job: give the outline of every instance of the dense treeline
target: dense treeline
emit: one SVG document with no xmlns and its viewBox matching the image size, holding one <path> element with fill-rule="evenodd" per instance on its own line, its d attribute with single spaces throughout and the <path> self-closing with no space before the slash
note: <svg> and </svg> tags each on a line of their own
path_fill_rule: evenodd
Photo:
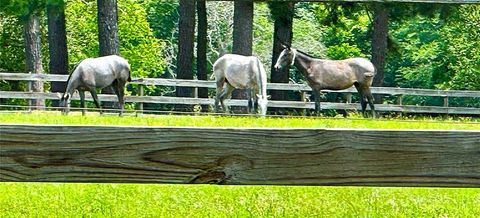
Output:
<svg viewBox="0 0 480 218">
<path fill-rule="evenodd" d="M 385 58 L 384 67 L 383 86 L 390 86 L 438 89 L 480 90 L 480 5 L 454 5 L 388 4 L 377 5 L 364 3 L 300 3 L 285 6 L 268 3 L 255 3 L 253 17 L 253 54 L 259 56 L 268 72 L 271 67 L 274 38 L 291 39 L 292 45 L 314 56 L 335 59 L 340 59 L 357 56 L 372 59 L 372 55 L 378 54 L 374 43 L 378 42 L 373 36 L 379 27 L 374 25 L 385 25 L 386 41 L 385 54 L 381 58 Z M 118 0 L 118 21 L 119 53 L 127 59 L 132 66 L 134 77 L 155 77 L 176 78 L 179 32 L 179 8 L 181 1 L 175 0 L 142 0 Z M 33 1 L 13 0 L 2 0 L 0 8 L 0 71 L 21 72 L 30 71 L 27 64 L 24 28 L 30 15 L 38 16 L 40 33 L 41 59 L 44 73 L 51 72 L 48 33 L 48 5 L 63 3 L 63 0 L 37 0 Z M 67 0 L 64 6 L 68 54 L 68 69 L 70 73 L 77 62 L 85 58 L 99 56 L 99 47 L 97 19 L 97 0 Z M 233 52 L 233 34 L 234 2 L 210 2 L 206 1 L 206 9 L 208 22 L 206 50 L 207 66 L 207 74 L 210 75 L 213 62 L 222 54 Z M 12 82 L 0 81 L 0 89 L 5 90 L 25 90 L 25 84 Z M 147 87 L 146 94 L 157 95 L 173 93 L 174 90 L 155 87 Z M 303 77 L 291 69 L 287 76 L 289 81 L 302 82 Z M 197 59 L 192 58 L 192 72 L 184 72 L 196 79 Z M 274 37 L 274 30 L 281 31 L 283 35 Z M 129 87 L 129 92 L 136 94 L 135 87 Z M 465 102 L 469 105 L 477 105 L 477 102 Z M 424 98 L 423 103 L 434 100 Z M 290 34 L 288 25 L 292 25 Z"/>
</svg>

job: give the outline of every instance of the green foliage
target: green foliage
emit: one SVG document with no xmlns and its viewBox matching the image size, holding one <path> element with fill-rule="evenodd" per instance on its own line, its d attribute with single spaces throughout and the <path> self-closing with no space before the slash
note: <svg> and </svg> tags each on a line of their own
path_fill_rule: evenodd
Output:
<svg viewBox="0 0 480 218">
<path fill-rule="evenodd" d="M 96 5 L 96 1 L 91 0 L 87 1 L 74 0 L 67 3 L 65 9 L 67 36 L 67 45 L 69 56 L 70 69 L 73 70 L 74 66 L 84 59 L 92 57 L 97 57 L 99 53 L 99 47 L 96 18 L 97 9 Z"/>
<path fill-rule="evenodd" d="M 445 82 L 439 86 L 440 88 L 473 90 L 480 90 L 480 5 L 471 5 L 467 6 L 462 6 L 454 19 L 450 19 L 443 31 L 445 35 L 447 47 L 447 57 L 449 61 L 447 69 L 451 69 L 452 73 L 450 73 L 451 79 Z"/>
<path fill-rule="evenodd" d="M 139 3 L 135 0 L 124 0 L 119 2 L 119 34 L 121 45 L 120 53 L 127 58 L 132 67 L 133 76 L 138 77 L 158 77 L 162 75 L 166 64 L 161 55 L 161 51 L 164 49 L 165 45 L 162 41 L 154 37 L 146 18 L 145 5 Z"/>
<path fill-rule="evenodd" d="M 25 20 L 29 15 L 33 13 L 37 13 L 41 12 L 44 8 L 46 3 L 46 0 L 0 0 L 0 11 L 8 15 L 14 16 L 19 18 L 20 20 L 25 21 Z"/>
<path fill-rule="evenodd" d="M 479 13 L 480 9 L 478 5 L 461 6 L 456 12 L 455 16 L 451 16 L 445 21 L 440 18 L 441 14 L 437 14 L 433 17 L 415 16 L 403 22 L 397 22 L 393 23 L 393 35 L 401 49 L 395 58 L 390 59 L 390 73 L 396 74 L 396 83 L 400 86 L 405 87 L 434 88 L 468 90 L 480 90 L 480 34 L 479 30 L 480 17 Z"/>
<path fill-rule="evenodd" d="M 146 19 L 146 13 L 143 5 L 137 1 L 131 0 L 122 0 L 118 2 L 119 22 L 120 54 L 128 60 L 132 68 L 132 73 L 133 77 L 159 77 L 163 72 L 165 62 L 161 59 L 160 52 L 163 49 L 164 45 L 161 41 L 153 37 L 153 34 Z M 96 1 L 92 0 L 87 1 L 81 0 L 68 1 L 66 9 L 67 29 L 68 46 L 70 62 L 72 67 L 80 61 L 86 58 L 98 56 L 99 50 L 96 17 Z M 67 22 L 70 20 L 75 20 L 75 22 Z"/>
<path fill-rule="evenodd" d="M 336 60 L 354 57 L 369 57 L 370 49 L 369 26 L 370 20 L 361 4 L 356 7 L 349 3 L 337 4 L 339 3 L 319 4 L 315 9 L 315 18 L 317 22 L 321 23 L 324 29 L 322 40 L 326 48 L 326 56 L 331 59 L 336 59 Z"/>
<path fill-rule="evenodd" d="M 0 13 L 0 71 L 22 71 L 25 67 L 25 55 L 23 55 L 24 51 L 23 28 L 18 19 L 13 16 L 8 16 L 3 13 Z"/>
</svg>

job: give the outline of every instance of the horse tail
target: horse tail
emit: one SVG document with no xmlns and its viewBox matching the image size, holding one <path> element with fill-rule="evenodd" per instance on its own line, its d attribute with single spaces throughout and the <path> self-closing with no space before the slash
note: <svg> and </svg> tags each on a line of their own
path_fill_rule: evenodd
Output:
<svg viewBox="0 0 480 218">
<path fill-rule="evenodd" d="M 372 64 L 373 70 L 373 72 L 366 72 L 365 75 L 367 77 L 374 77 L 375 76 L 377 72 L 377 67 L 376 69 L 375 65 Z"/>
<path fill-rule="evenodd" d="M 263 96 L 264 94 L 266 98 L 266 93 L 263 93 L 264 90 L 266 90 L 266 86 L 265 88 L 264 85 L 267 85 L 263 83 L 264 78 L 265 80 L 267 79 L 262 77 L 267 75 L 266 74 L 265 70 L 262 65 L 258 57 L 256 59 L 258 71 L 259 72 L 260 88 L 260 89 L 262 93 Z"/>
</svg>

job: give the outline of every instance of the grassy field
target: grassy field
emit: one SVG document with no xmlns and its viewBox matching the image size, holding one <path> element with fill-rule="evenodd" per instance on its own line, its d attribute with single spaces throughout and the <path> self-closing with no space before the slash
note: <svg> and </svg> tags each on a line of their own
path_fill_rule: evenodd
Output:
<svg viewBox="0 0 480 218">
<path fill-rule="evenodd" d="M 473 217 L 480 217 L 480 189 L 424 188 L 336 187 L 240 186 L 188 185 L 104 184 L 21 183 L 0 183 L 0 217 L 221 217 Z M 144 115 L 137 117 L 100 116 L 94 113 L 82 116 L 76 112 L 65 117 L 58 113 L 36 112 L 31 114 L 13 113 L 0 113 L 0 124 L 48 124 L 71 125 L 111 125 L 134 126 L 204 126 L 227 127 L 266 127 L 289 128 L 364 128 L 387 129 L 435 129 L 480 130 L 480 121 L 472 119 L 462 120 L 449 120 L 425 118 L 407 119 L 385 119 L 301 118 L 269 118 L 201 116 L 160 116 Z"/>
<path fill-rule="evenodd" d="M 49 124 L 72 125 L 111 125 L 134 126 L 189 126 L 202 127 L 206 126 L 211 127 L 253 127 L 292 128 L 356 128 L 379 129 L 433 129 L 456 130 L 480 130 L 480 120 L 473 119 L 451 120 L 426 118 L 406 119 L 392 119 L 334 118 L 298 117 L 289 118 L 271 117 L 267 118 L 249 117 L 203 116 L 156 115 L 126 116 L 120 117 L 113 115 L 107 115 L 101 116 L 96 113 L 92 113 L 82 117 L 80 113 L 74 113 L 64 116 L 57 112 L 36 112 L 32 113 L 0 113 L 0 124 Z"/>
<path fill-rule="evenodd" d="M 480 189 L 400 188 L 328 187 L 230 186 L 198 185 L 143 185 L 121 184 L 52 184 L 30 183 L 0 183 L 0 217 L 473 217 L 480 217 Z"/>
</svg>

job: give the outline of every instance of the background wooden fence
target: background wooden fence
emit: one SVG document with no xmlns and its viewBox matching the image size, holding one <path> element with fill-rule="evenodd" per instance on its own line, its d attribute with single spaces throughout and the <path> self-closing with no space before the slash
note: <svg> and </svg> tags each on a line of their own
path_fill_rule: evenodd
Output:
<svg viewBox="0 0 480 218">
<path fill-rule="evenodd" d="M 480 131 L 417 131 L 338 129 L 270 129 L 204 128 L 126 127 L 91 126 L 12 125 L 0 125 L 0 182 L 16 181 L 25 182 L 124 182 L 147 183 L 201 183 L 255 185 L 339 185 L 480 187 Z"/>
<path fill-rule="evenodd" d="M 417 113 L 449 114 L 480 115 L 480 108 L 464 107 L 451 107 L 449 104 L 449 98 L 455 97 L 462 98 L 474 98 L 480 102 L 480 91 L 435 90 L 385 87 L 372 87 L 372 93 L 377 94 L 392 95 L 397 97 L 396 104 L 378 104 L 374 106 L 379 111 Z M 282 90 L 297 91 L 301 93 L 303 101 L 269 101 L 269 107 L 284 108 L 313 109 L 315 104 L 307 100 L 306 93 L 310 92 L 311 88 L 305 84 L 290 84 L 268 83 L 267 90 Z M 126 96 L 126 102 L 136 102 L 140 104 L 140 109 L 143 109 L 143 103 L 176 104 L 203 105 L 213 105 L 213 99 L 180 97 L 158 96 L 141 96 Z M 186 80 L 170 79 L 148 78 L 145 78 L 131 83 L 139 86 L 139 93 L 142 94 L 144 85 L 187 87 L 201 88 L 199 87 L 215 88 L 215 81 Z M 39 74 L 7 73 L 0 73 L 0 80 L 25 81 L 67 81 L 68 75 Z M 37 93 L 21 91 L 0 91 L 0 98 L 33 99 L 59 99 L 59 93 Z M 322 102 L 322 109 L 336 109 L 359 110 L 361 106 L 357 103 L 352 103 L 351 99 L 352 94 L 358 92 L 352 87 L 348 89 L 339 91 L 325 90 L 324 92 L 346 93 L 347 103 Z M 403 105 L 403 96 L 430 96 L 443 98 L 444 106 L 433 106 Z M 247 106 L 247 100 L 239 100 L 231 99 L 227 104 L 234 106 Z M 100 101 L 117 101 L 116 96 L 112 95 L 99 95 Z M 86 95 L 86 100 L 92 100 L 90 95 Z M 73 99 L 79 99 L 78 94 L 75 94 Z"/>
</svg>

